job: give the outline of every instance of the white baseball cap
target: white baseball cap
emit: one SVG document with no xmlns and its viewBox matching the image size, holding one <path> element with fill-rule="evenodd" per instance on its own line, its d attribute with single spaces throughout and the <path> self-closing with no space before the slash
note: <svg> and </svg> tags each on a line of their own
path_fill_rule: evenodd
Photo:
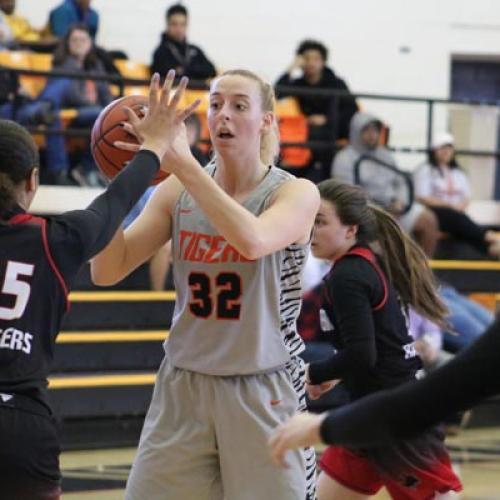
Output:
<svg viewBox="0 0 500 500">
<path fill-rule="evenodd" d="M 436 134 L 436 135 L 433 140 L 431 145 L 432 149 L 435 149 L 448 145 L 454 146 L 454 136 L 447 132 L 443 132 L 443 133 Z"/>
</svg>

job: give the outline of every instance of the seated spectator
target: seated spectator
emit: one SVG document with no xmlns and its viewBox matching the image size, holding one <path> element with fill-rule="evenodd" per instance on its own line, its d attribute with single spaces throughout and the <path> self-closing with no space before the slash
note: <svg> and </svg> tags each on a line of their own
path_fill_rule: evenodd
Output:
<svg viewBox="0 0 500 500">
<path fill-rule="evenodd" d="M 403 229 L 412 234 L 425 252 L 427 256 L 432 257 L 436 247 L 438 235 L 437 221 L 435 215 L 424 206 L 410 199 L 408 186 L 411 181 L 405 174 L 398 170 L 395 160 L 388 148 L 380 144 L 380 137 L 382 125 L 381 121 L 373 115 L 358 111 L 352 118 L 350 126 L 350 144 L 344 148 L 336 155 L 331 168 L 331 176 L 340 181 L 351 184 L 358 184 L 365 188 L 371 199 L 393 213 L 397 218 Z M 359 179 L 356 179 L 356 165 L 361 166 L 361 160 L 363 167 L 359 172 Z M 401 207 L 407 205 L 408 210 L 400 216 Z"/>
<path fill-rule="evenodd" d="M 443 346 L 446 351 L 454 354 L 460 352 L 476 340 L 494 322 L 494 316 L 490 311 L 481 305 L 460 293 L 454 288 L 447 284 L 441 284 L 440 289 L 440 295 L 442 299 L 449 311 L 449 315 L 446 319 L 450 325 L 452 330 L 443 332 Z"/>
<path fill-rule="evenodd" d="M 39 30 L 33 27 L 28 20 L 28 19 L 15 13 L 16 5 L 16 0 L 0 0 L 0 10 L 3 14 L 5 20 L 9 26 L 12 33 L 13 41 L 17 43 L 28 42 L 36 42 L 49 44 L 49 45 L 54 43 L 55 39 L 46 35 L 43 30 Z"/>
<path fill-rule="evenodd" d="M 41 180 L 46 183 L 53 184 L 69 184 L 67 173 L 69 163 L 65 147 L 64 138 L 59 134 L 49 133 L 61 129 L 61 123 L 58 114 L 58 108 L 54 107 L 48 102 L 38 99 L 33 99 L 20 87 L 18 76 L 14 73 L 4 70 L 0 74 L 0 118 L 16 121 L 25 126 L 33 126 L 44 125 L 48 133 L 45 137 L 45 167 L 41 172 Z"/>
<path fill-rule="evenodd" d="M 168 9 L 166 13 L 166 30 L 161 36 L 161 40 L 159 45 L 154 52 L 151 67 L 151 73 L 159 73 L 163 80 L 169 69 L 175 69 L 177 76 L 186 76 L 192 79 L 197 79 L 201 80 L 211 78 L 216 75 L 216 70 L 213 64 L 207 58 L 202 50 L 197 46 L 187 42 L 188 11 L 183 5 L 175 4 Z"/>
<path fill-rule="evenodd" d="M 59 38 L 66 37 L 71 27 L 75 24 L 84 24 L 93 40 L 96 37 L 99 25 L 99 16 L 97 12 L 90 7 L 91 0 L 65 0 L 52 10 L 49 15 L 49 24 L 52 34 Z"/>
<path fill-rule="evenodd" d="M 57 108 L 75 108 L 78 114 L 70 123 L 70 127 L 83 128 L 90 128 L 103 108 L 113 100 L 108 83 L 102 80 L 81 79 L 54 77 L 49 79 L 46 86 L 40 95 L 40 99 L 51 103 Z M 85 72 L 105 74 L 104 68 L 96 56 L 91 37 L 85 25 L 74 25 L 60 43 L 54 55 L 53 68 L 78 73 Z M 101 179 L 96 169 L 88 148 L 87 147 L 77 169 L 73 169 L 71 173 L 80 184 L 87 185 L 101 185 Z"/>
<path fill-rule="evenodd" d="M 302 113 L 307 117 L 309 128 L 309 141 L 327 141 L 332 142 L 337 139 L 347 138 L 351 118 L 358 109 L 355 99 L 351 96 L 341 97 L 310 95 L 298 95 L 297 97 Z M 276 85 L 290 86 L 312 90 L 319 89 L 349 90 L 344 80 L 339 78 L 327 64 L 328 56 L 328 50 L 322 43 L 312 40 L 306 40 L 301 42 L 297 50 L 295 59 L 286 72 L 277 80 Z M 319 170 L 319 174 L 314 178 L 314 172 L 304 172 L 306 176 L 313 176 L 312 180 L 319 181 L 328 177 L 328 170 L 333 154 L 330 149 L 322 149 L 314 152 L 311 165 L 313 169 Z M 290 95 L 281 91 L 277 91 L 278 98 Z"/>
<path fill-rule="evenodd" d="M 470 200 L 470 183 L 466 174 L 457 163 L 454 153 L 454 139 L 451 134 L 445 133 L 439 135 L 434 139 L 427 163 L 420 166 L 414 174 L 415 195 L 417 200 L 428 207 L 436 214 L 441 230 L 460 240 L 467 241 L 480 252 L 496 258 L 500 257 L 500 240 L 494 232 L 485 230 L 471 220 L 464 212 Z"/>
</svg>

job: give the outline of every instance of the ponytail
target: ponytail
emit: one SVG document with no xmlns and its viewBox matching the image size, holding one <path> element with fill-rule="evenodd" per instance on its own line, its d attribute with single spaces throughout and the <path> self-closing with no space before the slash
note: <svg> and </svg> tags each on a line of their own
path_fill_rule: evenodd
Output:
<svg viewBox="0 0 500 500">
<path fill-rule="evenodd" d="M 366 192 L 361 187 L 340 183 L 333 179 L 329 179 L 318 184 L 321 198 L 333 204 L 340 220 L 343 225 L 354 225 L 358 227 L 356 237 L 358 242 L 364 244 L 370 244 L 375 247 L 383 262 L 388 279 L 394 287 L 404 305 L 412 306 L 419 313 L 443 327 L 447 326 L 445 319 L 447 311 L 437 292 L 437 287 L 426 257 L 420 248 L 403 232 L 395 219 L 380 207 L 369 203 Z"/>
<path fill-rule="evenodd" d="M 32 170 L 39 166 L 38 148 L 28 131 L 23 127 L 17 123 L 10 120 L 0 120 L 0 210 L 7 210 L 13 206 L 16 202 L 16 192 L 19 185 L 30 176 Z"/>
<path fill-rule="evenodd" d="M 279 129 L 276 120 L 274 120 L 271 126 L 267 131 L 262 134 L 261 138 L 260 157 L 262 162 L 266 165 L 272 165 L 275 161 L 279 154 L 280 150 L 280 142 Z"/>
<path fill-rule="evenodd" d="M 369 204 L 368 206 L 376 221 L 377 231 L 377 241 L 382 251 L 381 256 L 389 279 L 398 293 L 403 303 L 412 305 L 416 311 L 442 327 L 447 325 L 445 318 L 448 312 L 437 292 L 436 282 L 425 255 L 418 245 L 408 236 L 403 232 L 395 219 L 383 209 L 375 205 Z"/>
</svg>

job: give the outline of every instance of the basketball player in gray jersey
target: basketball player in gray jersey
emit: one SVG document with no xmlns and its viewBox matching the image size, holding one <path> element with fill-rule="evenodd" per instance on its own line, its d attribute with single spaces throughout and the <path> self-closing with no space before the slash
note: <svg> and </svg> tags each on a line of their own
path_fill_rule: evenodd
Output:
<svg viewBox="0 0 500 500">
<path fill-rule="evenodd" d="M 208 123 L 216 160 L 203 169 L 191 155 L 183 128 L 162 161 L 173 174 L 158 187 L 146 208 L 129 230 L 118 232 L 109 246 L 92 261 L 93 280 L 102 286 L 118 282 L 171 238 L 177 296 L 170 336 L 165 345 L 166 356 L 161 365 L 126 491 L 126 500 L 158 499 L 187 500 L 314 500 L 315 458 L 312 449 L 297 450 L 285 471 L 270 463 L 267 453 L 267 440 L 274 427 L 305 406 L 303 365 L 298 356 L 303 347 L 294 325 L 300 306 L 300 272 L 305 261 L 310 233 L 319 203 L 317 188 L 306 180 L 296 178 L 271 165 L 278 148 L 272 88 L 249 71 L 229 71 L 211 83 Z M 140 139 L 142 122 L 131 115 L 127 129 Z M 167 101 L 172 79 L 170 74 L 158 99 Z M 133 150 L 138 147 L 121 143 L 121 147 Z"/>
</svg>

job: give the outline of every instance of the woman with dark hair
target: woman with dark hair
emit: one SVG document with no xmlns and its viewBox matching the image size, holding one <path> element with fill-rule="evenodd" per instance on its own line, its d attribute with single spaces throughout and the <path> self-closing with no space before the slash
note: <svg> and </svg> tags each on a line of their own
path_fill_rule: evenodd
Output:
<svg viewBox="0 0 500 500">
<path fill-rule="evenodd" d="M 337 352 L 327 359 L 309 364 L 306 371 L 309 396 L 315 400 L 339 382 L 343 384 L 352 401 L 414 379 L 422 365 L 407 327 L 408 307 L 412 306 L 414 310 L 439 324 L 443 324 L 446 311 L 436 292 L 434 281 L 425 256 L 418 246 L 403 233 L 395 219 L 379 207 L 370 204 L 362 188 L 329 180 L 319 184 L 321 203 L 316 219 L 312 241 L 312 251 L 316 257 L 333 261 L 333 268 L 324 280 L 323 295 L 319 316 L 320 327 L 324 333 L 329 333 Z M 394 499 L 434 498 L 435 494 L 461 489 L 460 482 L 453 472 L 438 429 L 431 429 L 412 440 L 386 447 L 371 447 L 361 450 L 332 446 L 323 453 L 321 461 L 322 472 L 318 484 L 318 500 L 337 498 L 361 499 L 376 494 L 384 485 Z"/>
<path fill-rule="evenodd" d="M 436 214 L 441 232 L 448 233 L 457 239 L 466 241 L 480 252 L 496 258 L 500 257 L 500 239 L 491 231 L 486 230 L 475 223 L 464 212 L 470 201 L 470 184 L 467 175 L 460 167 L 455 158 L 453 136 L 448 133 L 441 133 L 434 139 L 427 163 L 419 167 L 414 175 L 415 198 L 432 210 Z"/>
<path fill-rule="evenodd" d="M 46 86 L 39 97 L 40 100 L 50 102 L 55 109 L 68 108 L 73 108 L 77 110 L 77 115 L 71 122 L 69 126 L 79 128 L 87 128 L 91 127 L 102 109 L 113 100 L 107 81 L 88 78 L 74 78 L 54 77 L 49 79 Z M 93 42 L 87 27 L 82 24 L 74 24 L 54 52 L 53 68 L 68 72 L 106 75 L 103 65 L 98 58 Z M 94 163 L 87 148 L 81 159 L 82 171 L 78 170 L 72 172 L 77 181 L 82 184 L 98 184 L 97 180 Z"/>
<path fill-rule="evenodd" d="M 105 192 L 93 201 L 87 209 L 68 212 L 51 218 L 32 217 L 27 212 L 38 188 L 39 160 L 36 144 L 24 128 L 12 121 L 0 120 L 0 399 L 0 469 L 2 473 L 0 484 L 0 499 L 58 499 L 60 494 L 59 445 L 55 422 L 47 397 L 47 379 L 53 358 L 55 341 L 64 315 L 68 306 L 67 295 L 81 266 L 100 251 L 109 243 L 127 213 L 138 200 L 156 175 L 163 157 L 182 126 L 183 121 L 194 107 L 179 111 L 177 105 L 188 80 L 183 81 L 169 104 L 168 97 L 173 81 L 173 75 L 167 79 L 167 86 L 160 92 L 157 75 L 152 79 L 148 114 L 141 123 L 143 143 L 141 150 L 125 169 L 116 177 Z"/>
</svg>

